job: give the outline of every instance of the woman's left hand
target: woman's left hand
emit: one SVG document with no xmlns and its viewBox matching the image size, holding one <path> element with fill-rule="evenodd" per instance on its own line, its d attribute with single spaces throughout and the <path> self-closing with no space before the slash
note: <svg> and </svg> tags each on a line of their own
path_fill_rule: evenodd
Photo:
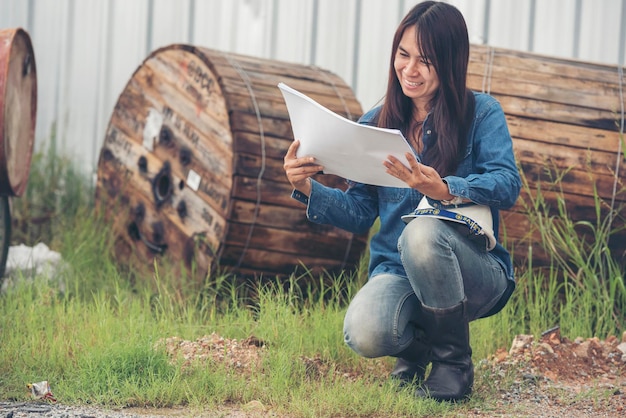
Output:
<svg viewBox="0 0 626 418">
<path fill-rule="evenodd" d="M 449 192 L 448 188 L 436 170 L 431 167 L 419 163 L 413 154 L 407 152 L 405 155 L 409 164 L 409 168 L 401 161 L 390 154 L 384 164 L 387 169 L 386 172 L 404 182 L 410 187 L 417 190 L 423 194 L 437 200 L 445 200 L 454 198 Z"/>
</svg>

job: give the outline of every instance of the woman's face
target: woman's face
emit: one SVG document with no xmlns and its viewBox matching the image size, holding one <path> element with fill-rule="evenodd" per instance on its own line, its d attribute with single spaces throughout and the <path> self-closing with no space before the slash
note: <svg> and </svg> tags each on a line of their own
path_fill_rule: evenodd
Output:
<svg viewBox="0 0 626 418">
<path fill-rule="evenodd" d="M 418 109 L 424 110 L 430 101 L 434 96 L 440 84 L 438 76 L 432 65 L 428 65 L 429 63 L 428 58 L 420 55 L 416 38 L 416 30 L 413 25 L 405 30 L 395 54 L 394 63 L 394 68 L 398 79 L 404 93 L 407 97 L 411 98 Z"/>
</svg>

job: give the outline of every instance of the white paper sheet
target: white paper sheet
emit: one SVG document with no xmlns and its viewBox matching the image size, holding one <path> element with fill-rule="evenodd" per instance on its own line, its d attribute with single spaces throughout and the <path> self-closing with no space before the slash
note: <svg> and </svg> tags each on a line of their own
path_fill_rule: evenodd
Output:
<svg viewBox="0 0 626 418">
<path fill-rule="evenodd" d="M 408 143 L 399 130 L 374 127 L 360 124 L 336 114 L 305 95 L 283 83 L 277 84 L 283 95 L 290 117 L 294 138 L 301 142 L 297 153 L 298 157 L 308 155 L 315 157 L 319 164 L 324 166 L 324 173 L 337 175 L 347 179 L 362 183 L 383 186 L 407 188 L 407 184 L 387 173 L 383 163 L 391 154 L 408 165 L 405 154 L 412 151 Z"/>
</svg>

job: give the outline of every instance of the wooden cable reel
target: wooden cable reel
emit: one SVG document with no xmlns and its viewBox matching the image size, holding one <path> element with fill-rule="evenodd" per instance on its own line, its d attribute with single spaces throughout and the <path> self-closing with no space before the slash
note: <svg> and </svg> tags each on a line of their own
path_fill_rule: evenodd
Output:
<svg viewBox="0 0 626 418">
<path fill-rule="evenodd" d="M 573 222 L 587 221 L 595 225 L 598 220 L 596 212 L 599 206 L 600 222 L 611 222 L 612 235 L 609 244 L 613 257 L 622 263 L 626 262 L 626 217 L 623 209 L 626 205 L 626 163 L 624 144 L 624 117 L 626 79 L 621 67 L 543 56 L 535 54 L 477 45 L 472 45 L 467 83 L 473 90 L 489 92 L 499 100 L 506 115 L 517 159 L 527 183 L 516 205 L 510 210 L 502 212 L 501 237 L 506 237 L 508 247 L 514 249 L 513 256 L 517 265 L 528 266 L 528 255 L 532 256 L 534 266 L 550 266 L 550 250 L 543 249 L 539 226 L 528 212 L 537 196 L 541 195 L 550 211 L 549 216 L 560 217 L 559 205 L 563 204 Z M 588 240 L 596 240 L 589 228 L 579 228 Z"/>
<path fill-rule="evenodd" d="M 154 51 L 135 72 L 116 103 L 105 137 L 98 164 L 97 201 L 112 222 L 116 238 L 116 254 L 120 260 L 135 266 L 150 266 L 155 258 L 166 255 L 188 269 L 196 269 L 195 280 L 203 280 L 204 276 L 218 266 L 242 275 L 263 276 L 287 275 L 302 267 L 313 272 L 338 272 L 356 267 L 367 244 L 367 235 L 358 236 L 329 226 L 313 224 L 306 219 L 305 206 L 290 197 L 292 191 L 283 170 L 283 158 L 293 138 L 287 110 L 277 84 L 282 81 L 300 90 L 334 111 L 354 120 L 363 113 L 349 87 L 337 76 L 320 68 L 243 56 L 186 45 L 172 45 Z M 324 183 L 345 188 L 345 181 L 332 176 L 322 176 Z"/>
</svg>

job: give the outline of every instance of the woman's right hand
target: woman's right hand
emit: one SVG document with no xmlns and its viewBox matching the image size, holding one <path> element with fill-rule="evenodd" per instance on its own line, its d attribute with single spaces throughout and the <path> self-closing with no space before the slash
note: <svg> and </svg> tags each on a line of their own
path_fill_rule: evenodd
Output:
<svg viewBox="0 0 626 418">
<path fill-rule="evenodd" d="M 298 158 L 296 155 L 297 150 L 300 144 L 300 140 L 294 140 L 290 146 L 284 158 L 284 169 L 288 179 L 294 189 L 298 190 L 306 195 L 310 195 L 311 188 L 310 177 L 324 170 L 322 165 L 317 164 L 314 157 L 307 156 Z"/>
</svg>

